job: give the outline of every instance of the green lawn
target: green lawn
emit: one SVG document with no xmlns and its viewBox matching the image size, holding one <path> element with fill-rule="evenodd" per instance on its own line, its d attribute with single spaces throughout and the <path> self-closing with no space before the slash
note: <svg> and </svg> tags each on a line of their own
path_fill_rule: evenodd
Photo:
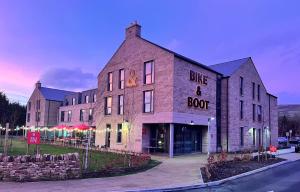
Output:
<svg viewBox="0 0 300 192">
<path fill-rule="evenodd" d="M 89 168 L 88 166 L 89 171 L 97 171 L 103 169 L 107 167 L 128 167 L 128 157 L 123 154 L 108 152 L 93 151 L 89 151 L 88 160 Z M 48 144 L 40 144 L 40 153 L 43 154 L 54 154 L 54 155 L 77 152 L 80 156 L 81 163 L 83 166 L 83 161 L 85 158 L 85 151 L 86 150 L 72 147 L 59 146 Z M 27 146 L 26 142 L 18 139 L 12 139 L 12 146 L 9 150 L 9 155 L 25 155 L 27 151 Z M 159 162 L 151 160 L 149 165 L 145 166 L 142 170 L 146 170 L 155 166 L 159 164 Z M 29 154 L 35 154 L 35 145 L 31 145 L 29 148 Z M 1 138 L 0 143 L 0 153 L 4 152 L 3 151 L 3 138 Z M 9 140 L 9 144 L 11 144 L 11 140 Z"/>
</svg>

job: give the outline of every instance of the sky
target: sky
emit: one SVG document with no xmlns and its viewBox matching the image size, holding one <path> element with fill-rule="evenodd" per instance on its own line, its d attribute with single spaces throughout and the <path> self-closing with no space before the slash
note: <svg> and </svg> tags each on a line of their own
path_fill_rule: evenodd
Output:
<svg viewBox="0 0 300 192">
<path fill-rule="evenodd" d="M 83 0 L 0 0 L 0 91 L 4 91 L 11 101 L 26 103 L 34 88 L 35 81 L 41 80 L 43 86 L 78 91 L 96 87 L 96 78 L 98 74 L 125 38 L 125 28 L 135 20 L 142 26 L 142 36 L 151 41 L 207 65 L 219 63 L 251 56 L 254 62 L 267 90 L 278 97 L 278 104 L 295 104 L 300 103 L 300 84 L 298 80 L 300 73 L 300 1 L 296 0 L 283 1 L 279 0 L 202 0 L 197 1 L 187 0 L 183 1 L 153 0 L 149 1 L 137 0 L 124 1 L 114 0 L 107 1 Z"/>
</svg>

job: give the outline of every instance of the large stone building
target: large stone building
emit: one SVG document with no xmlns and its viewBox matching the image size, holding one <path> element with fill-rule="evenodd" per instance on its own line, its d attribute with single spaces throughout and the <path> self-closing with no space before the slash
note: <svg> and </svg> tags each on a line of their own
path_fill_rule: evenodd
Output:
<svg viewBox="0 0 300 192">
<path fill-rule="evenodd" d="M 153 43 L 141 37 L 141 26 L 135 23 L 126 29 L 125 39 L 113 56 L 98 75 L 98 96 L 96 125 L 97 129 L 96 146 L 137 151 L 163 152 L 172 155 L 196 152 L 213 152 L 222 150 L 233 151 L 252 148 L 256 148 L 260 145 L 276 144 L 278 132 L 277 111 L 277 98 L 268 93 L 255 67 L 251 58 L 247 58 L 210 66 L 206 66 Z"/>
<path fill-rule="evenodd" d="M 204 65 L 144 39 L 141 35 L 141 26 L 135 23 L 125 29 L 125 39 L 111 58 L 98 75 L 98 89 L 78 93 L 59 90 L 59 99 L 48 99 L 55 103 L 52 121 L 44 126 L 59 124 L 73 125 L 81 122 L 96 127 L 96 138 L 95 145 L 99 147 L 140 152 L 159 152 L 167 154 L 171 157 L 175 155 L 198 152 L 235 151 L 246 149 L 257 149 L 259 145 L 267 146 L 271 144 L 275 145 L 278 135 L 277 98 L 268 93 L 259 75 L 251 58 L 246 58 L 210 66 Z M 42 94 L 41 85 L 35 89 L 28 103 L 28 116 L 37 112 L 34 108 L 30 109 L 31 103 L 37 102 L 37 93 Z M 43 118 L 47 117 L 47 99 L 44 94 L 43 103 L 44 111 Z M 31 119 L 27 125 L 39 126 L 35 120 Z M 71 113 L 72 119 L 68 118 Z M 89 114 L 95 115 L 90 118 Z"/>
<path fill-rule="evenodd" d="M 41 128 L 46 127 L 50 128 L 59 125 L 76 126 L 84 123 L 91 126 L 95 126 L 94 109 L 95 106 L 97 89 L 94 89 L 81 92 L 75 92 L 56 89 L 46 87 L 42 87 L 42 83 L 37 82 L 34 90 L 27 104 L 26 127 L 39 127 Z"/>
</svg>

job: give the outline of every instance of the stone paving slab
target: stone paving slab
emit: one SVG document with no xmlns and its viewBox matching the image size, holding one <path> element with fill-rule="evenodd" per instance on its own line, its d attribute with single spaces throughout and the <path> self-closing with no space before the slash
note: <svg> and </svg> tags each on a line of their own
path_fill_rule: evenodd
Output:
<svg viewBox="0 0 300 192">
<path fill-rule="evenodd" d="M 164 162 L 163 163 L 147 171 L 135 174 L 123 176 L 103 178 L 82 179 L 78 180 L 58 181 L 49 181 L 25 183 L 0 182 L 0 192 L 69 192 L 90 191 L 88 192 L 111 191 L 125 191 L 145 189 L 177 187 L 191 185 L 198 185 L 203 183 L 199 168 L 205 164 L 207 157 L 206 155 L 189 155 L 187 156 L 177 157 L 172 159 L 165 157 L 154 157 L 154 159 Z"/>
</svg>

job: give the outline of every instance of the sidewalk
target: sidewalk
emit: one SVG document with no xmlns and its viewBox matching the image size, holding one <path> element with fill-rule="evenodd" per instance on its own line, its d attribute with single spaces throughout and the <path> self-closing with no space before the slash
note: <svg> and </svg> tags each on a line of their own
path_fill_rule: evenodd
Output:
<svg viewBox="0 0 300 192">
<path fill-rule="evenodd" d="M 207 156 L 205 155 L 188 155 L 186 156 L 176 157 L 171 159 L 167 157 L 154 157 L 152 158 L 163 162 L 160 165 L 147 171 L 136 174 L 124 176 L 104 178 L 97 178 L 76 180 L 60 181 L 55 181 L 22 183 L 2 182 L 0 184 L 0 192 L 54 192 L 76 192 L 87 191 L 91 192 L 108 191 L 125 191 L 145 189 L 162 188 L 177 187 L 191 185 L 197 185 L 203 183 L 200 173 L 200 167 L 206 162 Z"/>
<path fill-rule="evenodd" d="M 289 161 L 293 161 L 300 160 L 300 153 L 290 153 L 286 154 L 278 155 L 278 157 L 285 159 Z"/>
</svg>

